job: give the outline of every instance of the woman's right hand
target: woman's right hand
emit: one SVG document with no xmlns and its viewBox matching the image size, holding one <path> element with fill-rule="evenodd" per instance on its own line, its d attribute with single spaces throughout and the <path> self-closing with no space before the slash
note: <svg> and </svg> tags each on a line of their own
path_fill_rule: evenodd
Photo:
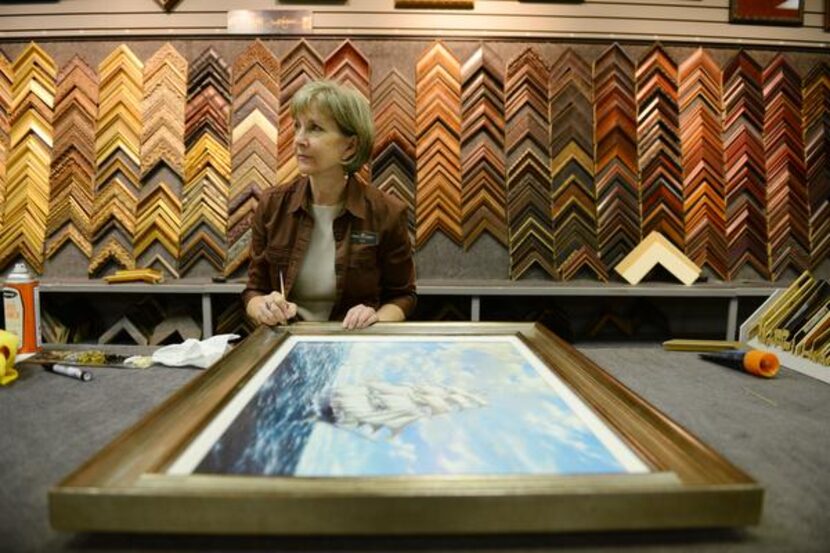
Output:
<svg viewBox="0 0 830 553">
<path fill-rule="evenodd" d="M 249 317 L 259 324 L 263 324 L 271 326 L 285 324 L 298 313 L 296 303 L 288 302 L 284 296 L 278 292 L 275 291 L 270 294 L 263 296 L 256 296 L 249 301 L 246 307 L 246 311 Z"/>
</svg>

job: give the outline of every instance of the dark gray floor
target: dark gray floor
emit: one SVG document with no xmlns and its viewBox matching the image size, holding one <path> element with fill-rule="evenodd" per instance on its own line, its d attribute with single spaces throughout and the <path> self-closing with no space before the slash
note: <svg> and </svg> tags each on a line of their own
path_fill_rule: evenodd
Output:
<svg viewBox="0 0 830 553">
<path fill-rule="evenodd" d="M 761 525 L 747 529 L 703 531 L 485 537 L 369 538 L 237 538 L 62 534 L 50 529 L 47 514 L 47 489 L 153 407 L 200 372 L 192 369 L 97 370 L 93 381 L 84 383 L 39 370 L 24 369 L 20 380 L 0 393 L 0 552 L 71 551 L 377 551 L 536 551 L 547 550 L 606 551 L 624 549 L 635 551 L 830 551 L 830 386 L 783 368 L 777 379 L 766 381 L 697 360 L 696 354 L 664 352 L 656 345 L 587 345 L 579 348 L 597 363 L 758 480 L 767 489 Z"/>
</svg>

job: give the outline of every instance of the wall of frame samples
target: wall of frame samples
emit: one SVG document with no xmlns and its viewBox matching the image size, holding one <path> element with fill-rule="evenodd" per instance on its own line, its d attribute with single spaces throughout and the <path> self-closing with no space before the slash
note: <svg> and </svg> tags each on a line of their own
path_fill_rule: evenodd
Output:
<svg viewBox="0 0 830 553">
<path fill-rule="evenodd" d="M 0 65 L 0 271 L 22 257 L 39 275 L 96 278 L 120 268 L 156 267 L 172 278 L 213 275 L 242 276 L 247 262 L 250 218 L 260 192 L 296 177 L 288 99 L 305 81 L 325 77 L 353 85 L 372 102 L 378 140 L 370 169 L 372 182 L 408 204 L 420 278 L 613 280 L 613 267 L 649 232 L 659 230 L 716 280 L 788 280 L 806 270 L 825 273 L 830 253 L 830 55 L 824 53 L 644 45 L 490 41 L 284 39 L 162 42 L 158 41 L 5 44 Z"/>
<path fill-rule="evenodd" d="M 408 204 L 419 278 L 566 281 L 615 279 L 612 266 L 651 230 L 660 230 L 717 279 L 783 280 L 808 267 L 819 273 L 828 271 L 828 114 L 830 110 L 830 56 L 821 53 L 679 47 L 656 44 L 562 44 L 554 42 L 296 39 L 292 40 L 158 41 L 6 44 L 0 59 L 0 260 L 3 272 L 19 258 L 50 279 L 97 277 L 122 267 L 153 266 L 165 272 L 167 279 L 244 274 L 250 214 L 261 190 L 294 177 L 288 98 L 309 78 L 327 77 L 351 83 L 371 100 L 379 134 L 370 179 Z M 85 312 L 83 295 L 49 294 L 43 313 L 44 339 L 51 343 L 104 339 L 118 343 L 165 343 L 192 336 L 201 323 L 196 296 L 169 303 L 107 295 L 107 312 L 92 320 L 76 315 Z M 488 303 L 484 319 L 537 318 L 568 338 L 608 333 L 668 335 L 668 318 L 645 299 L 592 314 L 563 300 L 554 305 Z M 251 329 L 234 295 L 214 297 L 213 331 L 247 333 Z M 462 297 L 425 297 L 418 312 L 425 319 L 470 320 Z M 684 321 L 706 319 L 683 304 Z"/>
</svg>

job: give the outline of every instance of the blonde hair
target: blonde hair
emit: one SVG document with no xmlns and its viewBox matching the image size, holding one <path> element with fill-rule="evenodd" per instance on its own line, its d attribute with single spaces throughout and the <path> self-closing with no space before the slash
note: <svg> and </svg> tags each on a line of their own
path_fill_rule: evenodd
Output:
<svg viewBox="0 0 830 553">
<path fill-rule="evenodd" d="M 312 105 L 318 109 L 323 110 L 334 119 L 341 133 L 347 136 L 356 138 L 356 148 L 353 157 L 344 164 L 345 171 L 350 174 L 357 172 L 370 158 L 373 147 L 375 134 L 371 110 L 367 101 L 360 93 L 350 87 L 326 80 L 308 82 L 293 95 L 290 105 L 292 116 L 296 118 L 300 114 L 306 112 Z"/>
</svg>

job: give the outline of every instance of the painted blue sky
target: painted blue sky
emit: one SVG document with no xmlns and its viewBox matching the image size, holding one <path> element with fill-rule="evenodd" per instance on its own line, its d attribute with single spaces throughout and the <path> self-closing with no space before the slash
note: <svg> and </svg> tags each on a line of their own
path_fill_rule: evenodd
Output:
<svg viewBox="0 0 830 553">
<path fill-rule="evenodd" d="M 485 399 L 488 405 L 431 417 L 410 424 L 397 436 L 391 437 L 388 428 L 373 432 L 369 427 L 345 429 L 321 422 L 316 423 L 305 445 L 295 472 L 296 476 L 338 476 L 472 474 L 577 474 L 639 472 L 645 469 L 635 461 L 627 467 L 606 446 L 571 406 L 559 396 L 519 350 L 520 344 L 512 341 L 389 341 L 351 341 L 349 351 L 335 377 L 334 386 L 380 381 L 396 384 L 433 384 L 463 389 Z M 614 439 L 606 440 L 613 447 L 619 446 Z M 321 342 L 320 347 L 335 347 Z"/>
</svg>

